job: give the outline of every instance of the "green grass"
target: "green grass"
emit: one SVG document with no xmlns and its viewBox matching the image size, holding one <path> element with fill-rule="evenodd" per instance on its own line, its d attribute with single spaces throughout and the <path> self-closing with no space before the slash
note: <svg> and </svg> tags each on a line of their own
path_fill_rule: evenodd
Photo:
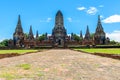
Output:
<svg viewBox="0 0 120 80">
<path fill-rule="evenodd" d="M 11 73 L 3 72 L 5 73 L 0 74 L 1 79 L 2 78 L 6 78 L 6 80 L 12 80 L 16 78 L 16 75 L 15 75 Z"/>
<path fill-rule="evenodd" d="M 24 54 L 30 52 L 35 52 L 39 50 L 0 50 L 0 54 L 11 54 L 11 53 Z"/>
<path fill-rule="evenodd" d="M 104 49 L 75 49 L 73 50 L 78 50 L 90 53 L 100 53 L 113 54 L 120 54 L 120 49 L 116 48 L 118 49 L 112 48 L 113 49 L 108 49 L 102 48 Z"/>
<path fill-rule="evenodd" d="M 31 65 L 29 64 L 21 64 L 16 66 L 25 70 L 29 70 L 31 67 Z"/>
<path fill-rule="evenodd" d="M 43 72 L 44 68 L 43 66 L 43 68 L 35 65 L 33 65 L 29 63 L 20 63 L 22 64 L 17 64 L 14 66 L 7 67 L 3 67 L 0 71 L 0 80 L 3 78 L 5 80 L 23 80 L 24 78 L 28 78 L 24 80 L 27 80 L 31 79 L 34 80 L 31 78 L 40 77 L 44 76 L 44 70 Z"/>
<path fill-rule="evenodd" d="M 41 72 L 40 72 L 36 75 L 40 77 L 44 76 L 45 75 Z"/>
</svg>

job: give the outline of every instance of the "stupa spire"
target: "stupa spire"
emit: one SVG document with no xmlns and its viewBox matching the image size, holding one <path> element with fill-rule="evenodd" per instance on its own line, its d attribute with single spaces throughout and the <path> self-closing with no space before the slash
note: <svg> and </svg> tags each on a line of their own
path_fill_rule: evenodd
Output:
<svg viewBox="0 0 120 80">
<path fill-rule="evenodd" d="M 34 39 L 33 31 L 32 30 L 32 26 L 31 24 L 29 32 L 29 36 L 28 36 L 30 40 Z"/>
<path fill-rule="evenodd" d="M 23 33 L 23 30 L 21 22 L 20 15 L 18 17 L 18 22 L 16 28 L 15 33 Z"/>
<path fill-rule="evenodd" d="M 56 12 L 55 23 L 55 27 L 64 27 L 63 15 L 61 11 L 59 9 L 57 13 Z"/>
<path fill-rule="evenodd" d="M 80 39 L 83 39 L 82 30 L 80 32 Z"/>
<path fill-rule="evenodd" d="M 84 39 L 89 40 L 90 38 L 90 34 L 88 24 L 87 27 L 85 37 Z"/>
</svg>

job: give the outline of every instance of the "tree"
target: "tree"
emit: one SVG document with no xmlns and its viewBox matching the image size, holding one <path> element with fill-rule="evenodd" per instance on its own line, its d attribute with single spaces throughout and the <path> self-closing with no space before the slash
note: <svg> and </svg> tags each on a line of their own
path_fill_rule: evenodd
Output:
<svg viewBox="0 0 120 80">
<path fill-rule="evenodd" d="M 84 39 L 80 37 L 79 40 L 80 41 L 82 41 Z"/>
<path fill-rule="evenodd" d="M 109 42 L 111 43 L 109 44 L 115 45 L 113 44 L 117 44 L 117 42 L 113 40 Z"/>
<path fill-rule="evenodd" d="M 80 41 L 80 37 L 78 35 L 74 34 L 73 35 L 73 39 L 77 41 Z"/>
<path fill-rule="evenodd" d="M 120 42 L 117 42 L 117 45 L 120 46 Z"/>
<path fill-rule="evenodd" d="M 92 34 L 91 32 L 90 37 L 92 40 L 95 34 L 93 33 Z"/>
<path fill-rule="evenodd" d="M 28 38 L 28 33 L 24 33 L 25 38 Z"/>
<path fill-rule="evenodd" d="M 45 34 L 41 34 L 43 35 L 39 36 L 39 40 L 41 41 L 45 40 Z"/>
<path fill-rule="evenodd" d="M 10 40 L 6 39 L 1 42 L 0 43 L 0 47 L 4 47 L 8 46 L 8 43 L 9 41 Z"/>
</svg>

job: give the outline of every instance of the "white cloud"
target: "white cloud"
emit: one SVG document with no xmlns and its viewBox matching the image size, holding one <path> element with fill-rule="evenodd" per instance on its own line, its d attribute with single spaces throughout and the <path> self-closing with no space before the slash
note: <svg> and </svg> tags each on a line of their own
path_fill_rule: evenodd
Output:
<svg viewBox="0 0 120 80">
<path fill-rule="evenodd" d="M 96 7 L 90 7 L 87 11 L 87 13 L 91 15 L 95 15 L 98 11 Z"/>
<path fill-rule="evenodd" d="M 104 16 L 102 15 L 100 15 L 100 18 L 104 18 Z"/>
<path fill-rule="evenodd" d="M 77 10 L 83 11 L 81 10 L 85 10 L 87 9 L 83 6 L 84 7 L 78 7 Z"/>
<path fill-rule="evenodd" d="M 114 40 L 118 42 L 120 42 L 120 30 L 115 30 L 117 31 L 113 31 L 112 33 L 106 33 L 106 36 L 110 38 L 110 40 Z"/>
<path fill-rule="evenodd" d="M 40 22 L 49 22 L 53 19 L 52 18 L 48 18 L 45 20 L 46 19 L 41 19 Z"/>
<path fill-rule="evenodd" d="M 99 7 L 104 7 L 104 5 L 99 5 Z"/>
<path fill-rule="evenodd" d="M 50 22 L 52 19 L 53 18 L 47 18 L 46 22 Z"/>
<path fill-rule="evenodd" d="M 78 7 L 77 10 L 81 11 L 85 11 L 87 14 L 94 15 L 98 12 L 98 9 L 95 7 L 89 7 L 89 9 L 85 8 L 87 7 L 81 6 L 83 7 Z M 103 5 L 100 5 L 101 8 Z"/>
<path fill-rule="evenodd" d="M 76 20 L 70 17 L 66 19 L 69 21 L 67 22 L 75 22 L 73 23 L 82 22 L 80 20 Z"/>
<path fill-rule="evenodd" d="M 70 22 L 72 22 L 72 18 L 70 17 L 66 19 Z"/>
<path fill-rule="evenodd" d="M 118 14 L 114 15 L 113 15 L 103 20 L 104 23 L 113 23 L 120 22 L 120 15 L 116 15 Z"/>
</svg>

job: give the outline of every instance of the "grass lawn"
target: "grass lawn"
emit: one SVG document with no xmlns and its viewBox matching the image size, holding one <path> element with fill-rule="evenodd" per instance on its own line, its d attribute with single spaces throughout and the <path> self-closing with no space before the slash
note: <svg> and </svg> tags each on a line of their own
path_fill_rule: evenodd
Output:
<svg viewBox="0 0 120 80">
<path fill-rule="evenodd" d="M 100 53 L 113 54 L 120 54 L 120 49 L 119 48 L 115 49 L 116 48 L 106 49 L 105 48 L 101 49 L 97 48 L 99 49 L 94 49 L 90 48 L 92 49 L 75 49 L 73 50 L 78 50 L 90 53 Z"/>
<path fill-rule="evenodd" d="M 35 52 L 39 50 L 0 50 L 0 54 L 8 54 L 13 53 L 24 54 L 30 52 Z"/>
</svg>

